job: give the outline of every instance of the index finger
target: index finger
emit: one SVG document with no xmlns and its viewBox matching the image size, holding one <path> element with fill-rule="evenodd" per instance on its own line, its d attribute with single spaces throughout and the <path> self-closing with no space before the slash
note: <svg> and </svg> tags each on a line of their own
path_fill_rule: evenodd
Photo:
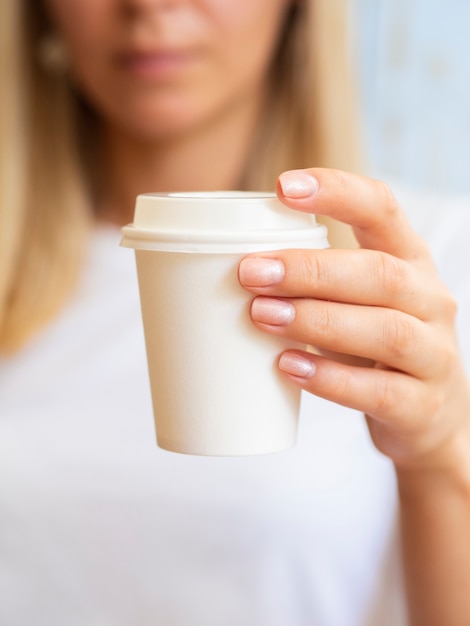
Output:
<svg viewBox="0 0 470 626">
<path fill-rule="evenodd" d="M 414 232 L 389 187 L 380 181 L 337 170 L 318 168 L 301 170 L 290 170 L 280 175 L 277 188 L 278 197 L 285 205 L 297 210 L 330 217 L 352 226 L 359 244 L 364 248 L 386 252 L 402 259 L 413 260 L 428 256 L 427 247 L 421 238 Z"/>
</svg>

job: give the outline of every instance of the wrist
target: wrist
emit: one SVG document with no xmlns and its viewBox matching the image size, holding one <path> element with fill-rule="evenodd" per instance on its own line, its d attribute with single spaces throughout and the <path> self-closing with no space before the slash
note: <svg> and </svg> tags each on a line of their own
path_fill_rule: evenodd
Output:
<svg viewBox="0 0 470 626">
<path fill-rule="evenodd" d="M 465 428 L 447 441 L 436 450 L 411 462 L 403 463 L 399 462 L 395 463 L 395 467 L 400 495 L 404 496 L 409 493 L 413 497 L 425 496 L 427 486 L 434 490 L 441 488 L 456 490 L 466 495 L 470 499 L 470 428 Z"/>
</svg>

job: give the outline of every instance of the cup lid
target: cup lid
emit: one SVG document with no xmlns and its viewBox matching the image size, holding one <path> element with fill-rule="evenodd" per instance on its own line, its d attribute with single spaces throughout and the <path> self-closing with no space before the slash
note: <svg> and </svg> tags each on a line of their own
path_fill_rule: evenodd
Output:
<svg viewBox="0 0 470 626">
<path fill-rule="evenodd" d="M 327 247 L 326 228 L 322 225 L 317 224 L 314 215 L 289 209 L 281 203 L 275 194 L 262 192 L 218 191 L 214 192 L 187 192 L 142 194 L 137 197 L 133 223 L 122 228 L 121 246 L 144 250 L 153 250 L 191 252 L 239 252 L 296 247 Z"/>
</svg>

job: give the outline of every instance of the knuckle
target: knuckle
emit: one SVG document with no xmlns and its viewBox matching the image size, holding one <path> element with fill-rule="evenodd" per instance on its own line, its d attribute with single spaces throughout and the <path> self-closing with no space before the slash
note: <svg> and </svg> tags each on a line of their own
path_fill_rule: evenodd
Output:
<svg viewBox="0 0 470 626">
<path fill-rule="evenodd" d="M 335 397 L 337 401 L 346 401 L 350 398 L 351 394 L 351 379 L 347 372 L 341 369 L 339 369 L 335 378 L 334 383 L 334 387 L 333 392 Z"/>
<path fill-rule="evenodd" d="M 438 421 L 442 416 L 446 403 L 446 395 L 441 386 L 433 384 L 431 388 L 427 387 L 423 388 L 423 392 L 420 396 L 420 403 L 416 411 L 415 418 L 417 422 L 417 427 L 425 427 Z"/>
<path fill-rule="evenodd" d="M 456 362 L 459 360 L 459 354 L 455 341 L 444 340 L 441 344 L 439 351 L 439 372 L 442 378 L 448 379 L 454 371 Z"/>
<path fill-rule="evenodd" d="M 299 266 L 300 274 L 307 284 L 314 284 L 316 285 L 328 280 L 328 274 L 326 264 L 321 262 L 321 260 L 316 254 L 302 254 L 299 259 Z"/>
<path fill-rule="evenodd" d="M 458 305 L 456 300 L 450 292 L 446 289 L 442 297 L 441 301 L 441 305 L 445 319 L 447 319 L 453 322 L 456 319 L 458 311 Z"/>
<path fill-rule="evenodd" d="M 331 169 L 329 172 L 329 183 L 332 189 L 337 193 L 341 195 L 347 195 L 351 184 L 351 176 L 344 171 L 340 169 Z"/>
<path fill-rule="evenodd" d="M 375 275 L 375 280 L 378 287 L 382 289 L 387 293 L 393 296 L 402 291 L 407 279 L 407 269 L 403 261 L 391 255 L 380 253 L 375 256 L 375 262 L 373 270 Z"/>
<path fill-rule="evenodd" d="M 316 325 L 316 332 L 319 338 L 328 339 L 335 336 L 338 328 L 338 318 L 336 314 L 332 309 L 327 306 L 324 306 L 320 316 L 318 316 L 318 321 Z"/>
<path fill-rule="evenodd" d="M 378 181 L 379 188 L 383 199 L 383 209 L 386 216 L 390 218 L 394 216 L 399 210 L 399 205 L 393 192 L 390 186 L 386 182 L 382 181 Z"/>
<path fill-rule="evenodd" d="M 378 415 L 388 414 L 397 404 L 398 398 L 394 387 L 391 382 L 390 378 L 385 376 L 381 376 L 376 378 L 373 394 L 374 413 Z"/>
<path fill-rule="evenodd" d="M 401 315 L 394 312 L 390 312 L 386 319 L 382 329 L 382 345 L 385 350 L 396 358 L 402 359 L 407 357 L 410 353 L 414 344 L 416 332 L 411 320 L 405 315 Z"/>
</svg>

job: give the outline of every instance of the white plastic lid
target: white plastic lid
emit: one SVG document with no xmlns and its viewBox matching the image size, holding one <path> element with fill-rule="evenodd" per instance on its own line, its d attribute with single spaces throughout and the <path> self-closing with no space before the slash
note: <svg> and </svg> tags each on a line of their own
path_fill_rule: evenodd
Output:
<svg viewBox="0 0 470 626">
<path fill-rule="evenodd" d="M 133 223 L 122 229 L 121 246 L 142 250 L 209 253 L 258 251 L 285 248 L 301 248 L 305 247 L 324 248 L 328 247 L 326 227 L 317 224 L 313 215 L 292 210 L 284 206 L 275 195 L 270 193 L 229 191 L 225 192 L 197 192 L 142 194 L 137 197 Z"/>
</svg>

